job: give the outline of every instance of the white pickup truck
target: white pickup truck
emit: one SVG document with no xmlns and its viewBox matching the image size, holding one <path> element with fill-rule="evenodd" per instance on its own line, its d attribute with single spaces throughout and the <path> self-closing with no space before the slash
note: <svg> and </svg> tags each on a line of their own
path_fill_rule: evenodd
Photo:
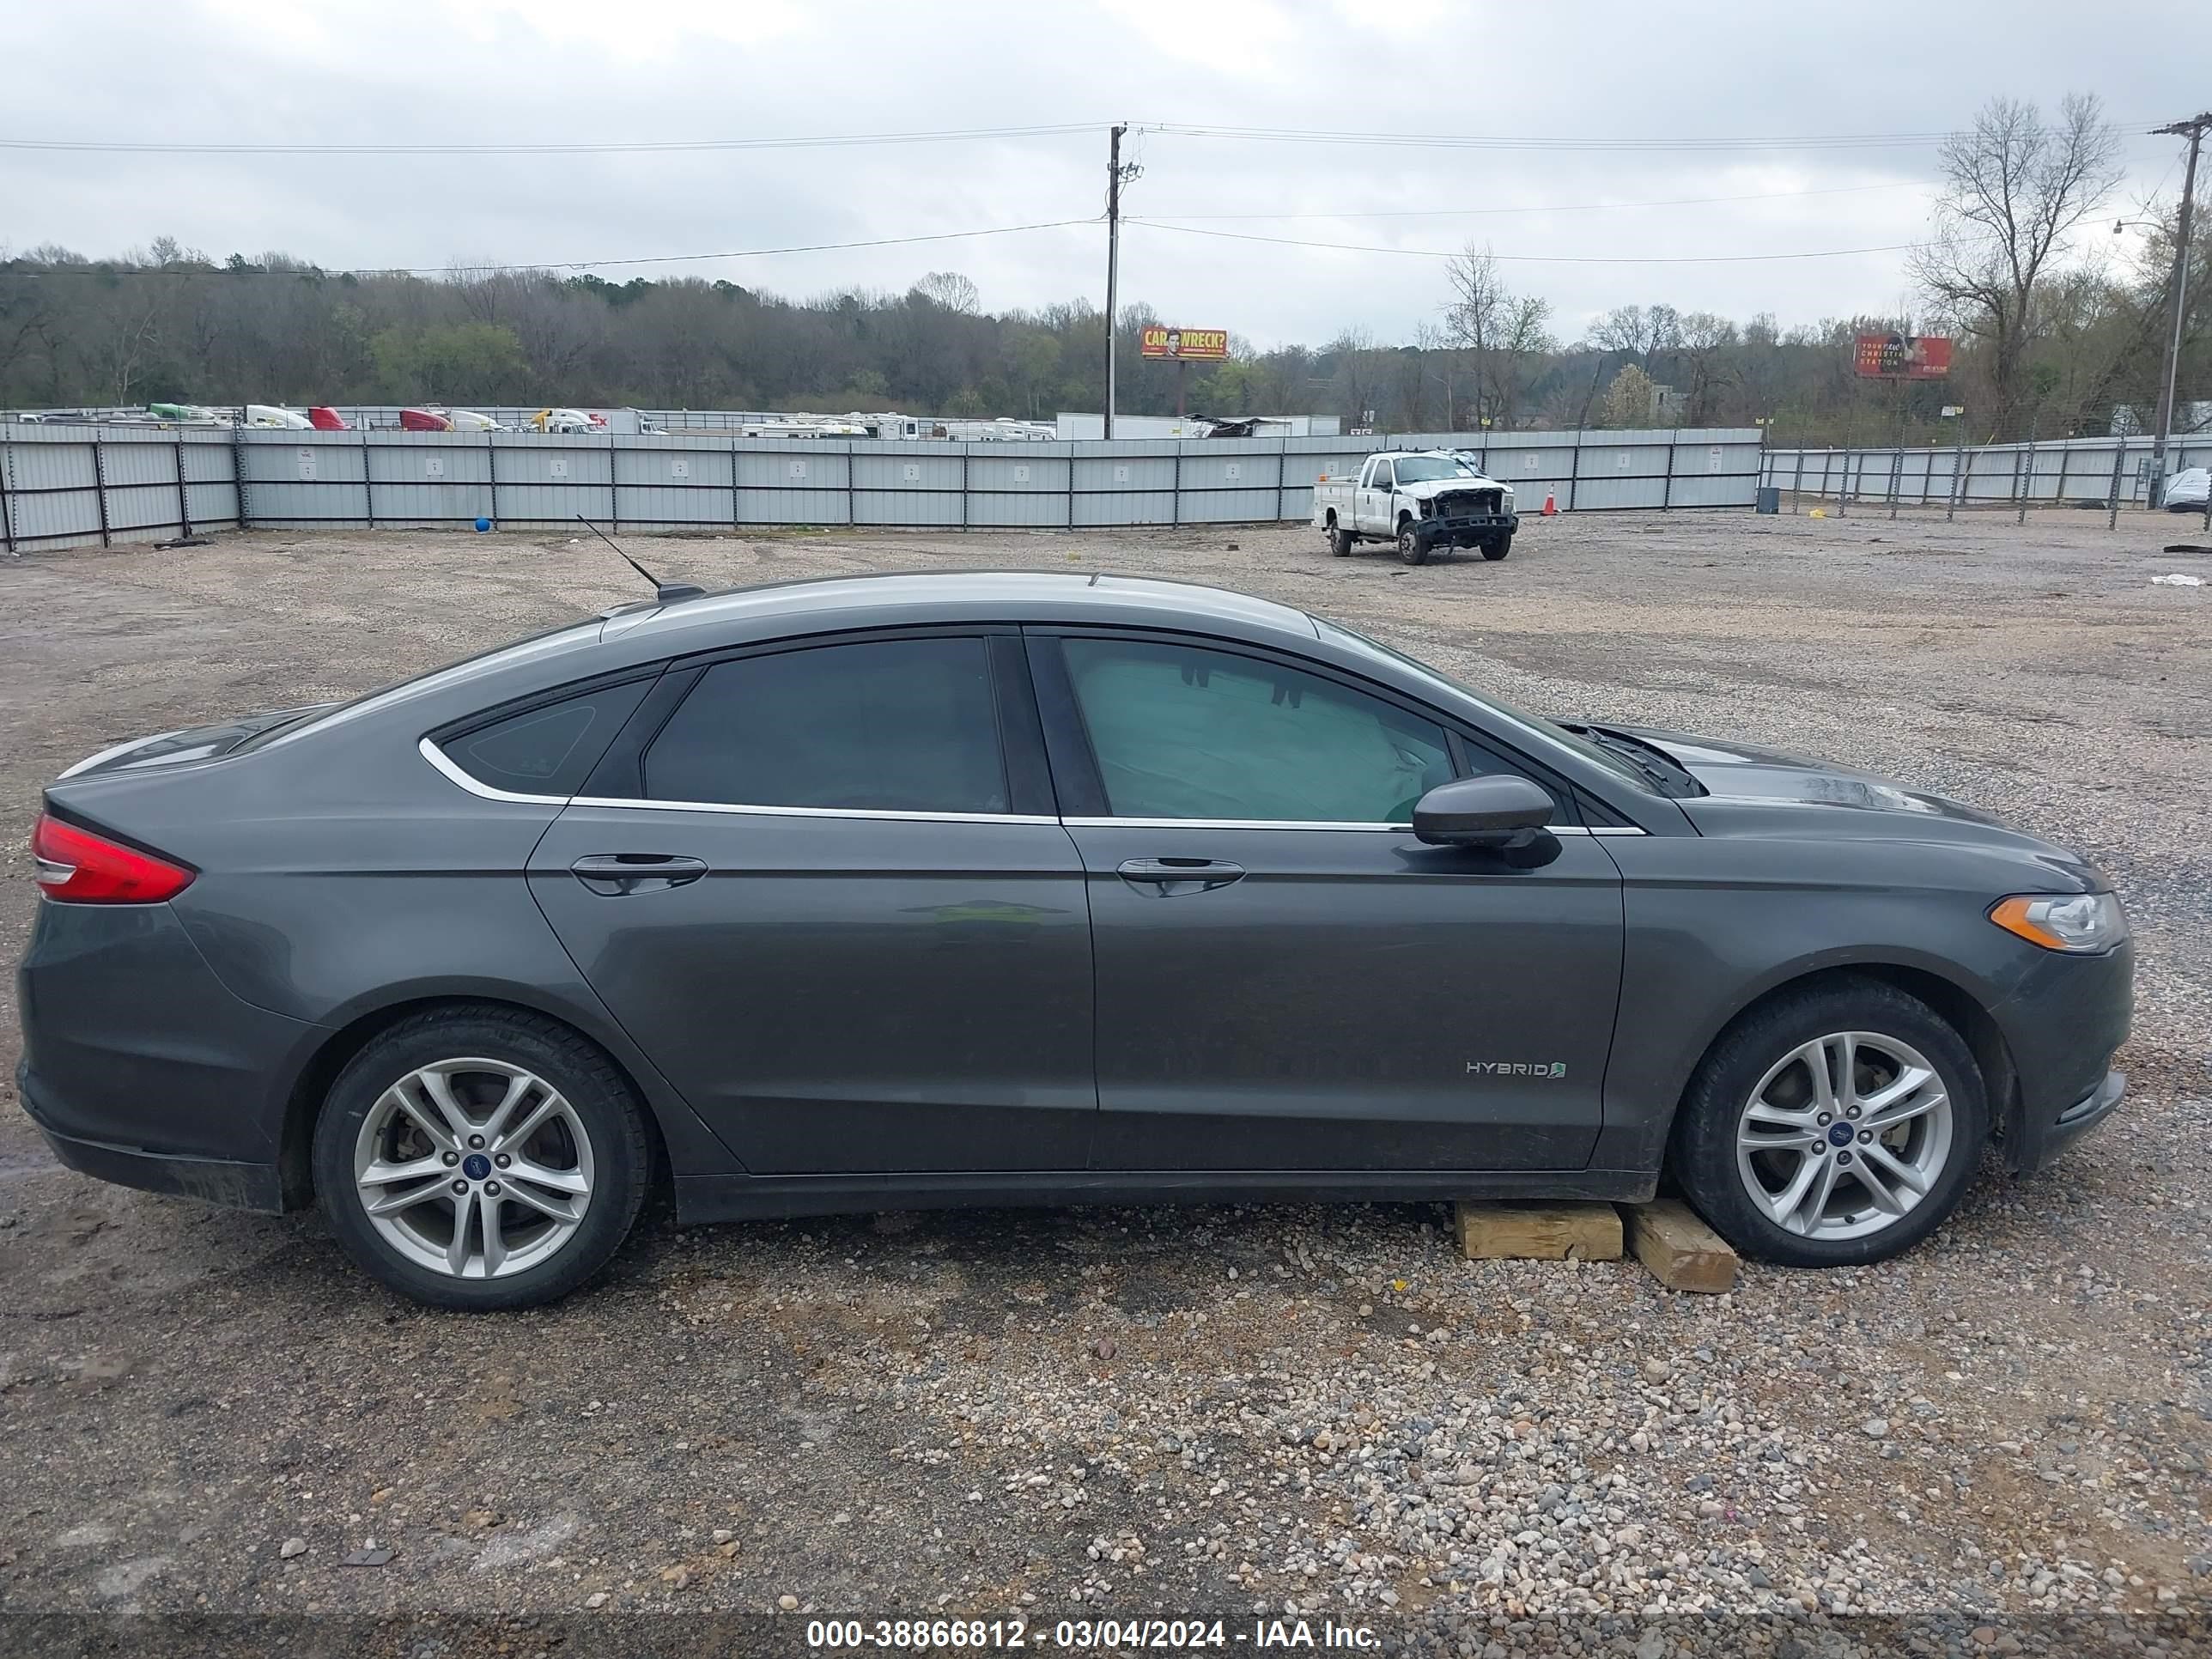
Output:
<svg viewBox="0 0 2212 1659">
<path fill-rule="evenodd" d="M 1472 464 L 1448 452 L 1383 452 L 1366 458 L 1356 476 L 1322 477 L 1313 492 L 1313 524 L 1326 532 L 1334 555 L 1346 557 L 1360 541 L 1394 541 L 1401 559 L 1409 565 L 1423 565 L 1435 548 L 1477 547 L 1487 561 L 1506 558 L 1518 523 L 1512 488 L 1481 474 Z"/>
</svg>

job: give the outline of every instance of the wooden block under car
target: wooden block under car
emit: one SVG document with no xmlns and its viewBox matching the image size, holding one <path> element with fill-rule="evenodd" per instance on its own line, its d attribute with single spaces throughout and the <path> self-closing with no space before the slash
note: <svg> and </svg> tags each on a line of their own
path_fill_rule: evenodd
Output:
<svg viewBox="0 0 2212 1659">
<path fill-rule="evenodd" d="M 1663 1285 L 1674 1290 L 1715 1293 L 1729 1291 L 1735 1287 L 1740 1264 L 1735 1250 L 1682 1202 L 1674 1200 L 1656 1200 L 1644 1204 L 1623 1206 L 1629 1249 Z"/>
<path fill-rule="evenodd" d="M 1455 1206 L 1455 1233 L 1462 1253 L 1469 1259 L 1618 1260 L 1623 1254 L 1623 1230 L 1620 1213 L 1613 1205 L 1597 1202 L 1568 1202 L 1544 1205 L 1462 1201 Z"/>
</svg>

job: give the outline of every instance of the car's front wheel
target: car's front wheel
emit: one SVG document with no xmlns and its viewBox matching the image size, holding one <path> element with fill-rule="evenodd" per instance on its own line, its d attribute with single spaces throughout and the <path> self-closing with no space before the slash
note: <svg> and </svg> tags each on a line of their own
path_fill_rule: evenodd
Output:
<svg viewBox="0 0 2212 1659">
<path fill-rule="evenodd" d="M 1981 1073 L 1961 1036 L 1923 1001 L 1883 981 L 1852 980 L 1785 994 L 1741 1020 L 1716 1042 L 1692 1081 L 1675 1128 L 1674 1171 L 1693 1205 L 1741 1252 L 1761 1259 L 1801 1267 L 1851 1265 L 1887 1259 L 1921 1242 L 1955 1209 L 1975 1170 L 1987 1135 L 1988 1116 Z"/>
<path fill-rule="evenodd" d="M 1402 562 L 1408 566 L 1419 566 L 1426 562 L 1431 547 L 1426 537 L 1416 529 L 1409 519 L 1401 521 L 1396 543 L 1397 551 Z"/>
<path fill-rule="evenodd" d="M 404 1019 L 372 1040 L 337 1077 L 318 1122 L 313 1155 L 319 1201 L 336 1236 L 360 1264 L 385 1284 L 426 1304 L 467 1311 L 530 1307 L 565 1295 L 604 1266 L 629 1232 L 645 1196 L 652 1164 L 641 1110 L 628 1083 L 605 1054 L 566 1026 L 518 1010 L 455 1008 L 429 1011 Z"/>
<path fill-rule="evenodd" d="M 1493 562 L 1504 559 L 1509 556 L 1513 538 L 1510 533 L 1483 544 L 1481 547 L 1482 556 L 1485 560 Z"/>
</svg>

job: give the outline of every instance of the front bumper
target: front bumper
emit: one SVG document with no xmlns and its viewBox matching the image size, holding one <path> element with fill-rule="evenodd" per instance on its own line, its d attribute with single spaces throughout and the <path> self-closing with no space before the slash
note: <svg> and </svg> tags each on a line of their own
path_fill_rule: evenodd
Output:
<svg viewBox="0 0 2212 1659">
<path fill-rule="evenodd" d="M 2005 1040 L 2013 1074 L 2013 1087 L 1990 1102 L 2000 1128 L 1999 1152 L 2007 1167 L 2028 1174 L 2044 1167 L 2059 1149 L 2107 1116 L 2123 1096 L 2125 1079 L 2111 1068 L 2113 1055 L 2129 1036 L 2133 1006 L 2133 947 L 2126 942 L 2100 956 L 2076 956 L 2029 948 L 2010 997 L 1990 1010 Z"/>
<path fill-rule="evenodd" d="M 2053 1116 L 2023 1111 L 2009 1127 L 2005 1150 L 2008 1163 L 2019 1174 L 2033 1174 L 2045 1168 L 2068 1145 L 2111 1116 L 2125 1097 L 2126 1079 L 2124 1073 L 2109 1070 L 2098 1085 Z"/>
<path fill-rule="evenodd" d="M 1502 537 L 1509 537 L 1518 530 L 1519 515 L 1510 512 L 1450 517 L 1431 517 L 1414 520 L 1414 532 L 1432 544 L 1448 542 L 1456 545 L 1470 545 Z"/>
</svg>

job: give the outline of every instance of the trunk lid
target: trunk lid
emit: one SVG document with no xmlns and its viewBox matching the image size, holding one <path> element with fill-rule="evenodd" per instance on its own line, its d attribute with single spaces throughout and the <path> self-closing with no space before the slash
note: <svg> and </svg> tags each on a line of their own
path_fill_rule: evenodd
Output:
<svg viewBox="0 0 2212 1659">
<path fill-rule="evenodd" d="M 82 759 L 60 774 L 60 780 L 72 780 L 100 773 L 146 769 L 220 757 L 233 751 L 252 738 L 335 705 L 325 702 L 290 707 L 128 740 Z"/>
</svg>

